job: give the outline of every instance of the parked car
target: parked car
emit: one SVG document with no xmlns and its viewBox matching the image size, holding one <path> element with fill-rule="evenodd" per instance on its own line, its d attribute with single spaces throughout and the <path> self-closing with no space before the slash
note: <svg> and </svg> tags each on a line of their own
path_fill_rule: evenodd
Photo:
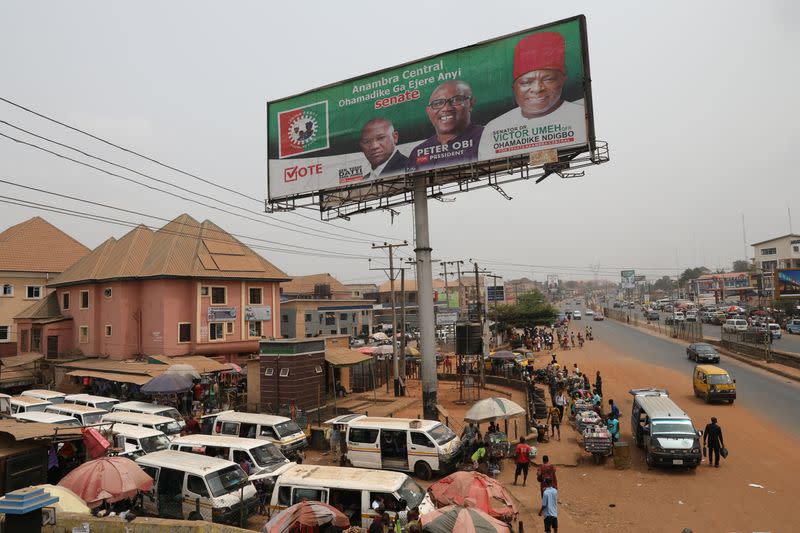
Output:
<svg viewBox="0 0 800 533">
<path fill-rule="evenodd" d="M 581 320 L 582 318 L 581 312 L 576 310 L 577 311 L 573 311 L 572 316 L 573 320 Z"/>
<path fill-rule="evenodd" d="M 697 322 L 697 315 L 693 312 L 687 312 L 685 316 L 685 321 L 688 322 Z"/>
<path fill-rule="evenodd" d="M 596 321 L 603 321 L 604 319 L 604 315 L 600 313 L 598 313 L 594 315 L 593 320 Z"/>
<path fill-rule="evenodd" d="M 589 309 L 588 308 L 585 312 L 585 315 L 588 317 L 593 316 L 594 314 L 593 310 Z"/>
<path fill-rule="evenodd" d="M 727 319 L 722 327 L 723 331 L 730 332 L 743 331 L 747 331 L 748 327 L 746 320 L 742 319 Z"/>
<path fill-rule="evenodd" d="M 658 312 L 654 310 L 650 310 L 645 313 L 645 315 L 648 320 L 655 321 L 659 321 L 660 319 L 660 315 Z"/>
<path fill-rule="evenodd" d="M 720 359 L 719 353 L 716 350 L 712 345 L 705 343 L 693 343 L 688 346 L 686 350 L 688 360 L 689 359 L 698 362 L 704 362 L 719 363 Z"/>
<path fill-rule="evenodd" d="M 795 334 L 800 334 L 800 319 L 792 319 L 787 322 L 786 329 L 787 332 Z"/>
<path fill-rule="evenodd" d="M 772 336 L 773 339 L 778 339 L 782 338 L 782 332 L 780 327 L 779 324 L 775 323 L 769 323 L 768 326 L 769 331 Z"/>
</svg>

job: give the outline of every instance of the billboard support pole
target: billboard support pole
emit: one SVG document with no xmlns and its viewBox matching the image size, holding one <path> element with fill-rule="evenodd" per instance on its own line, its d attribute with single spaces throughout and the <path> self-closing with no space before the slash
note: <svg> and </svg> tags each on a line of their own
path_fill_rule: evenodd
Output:
<svg viewBox="0 0 800 533">
<path fill-rule="evenodd" d="M 416 246 L 418 297 L 418 314 L 420 334 L 421 370 L 423 413 L 424 418 L 430 420 L 438 420 L 436 359 L 434 334 L 435 325 L 432 275 L 432 250 L 430 244 L 428 209 L 425 179 L 415 179 L 414 184 L 414 219 L 416 234 Z"/>
</svg>

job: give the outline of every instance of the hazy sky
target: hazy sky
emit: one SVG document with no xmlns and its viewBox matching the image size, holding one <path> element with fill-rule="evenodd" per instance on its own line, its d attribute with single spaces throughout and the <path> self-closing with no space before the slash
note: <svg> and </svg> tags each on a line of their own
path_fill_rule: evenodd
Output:
<svg viewBox="0 0 800 533">
<path fill-rule="evenodd" d="M 601 276 L 617 280 L 620 268 L 634 268 L 650 278 L 692 266 L 726 267 L 743 256 L 742 214 L 748 244 L 789 232 L 789 208 L 800 232 L 799 119 L 795 93 L 800 82 L 798 2 L 664 2 L 660 7 L 642 2 L 294 2 L 44 2 L 4 0 L 0 5 L 0 96 L 259 200 L 265 198 L 266 136 L 265 102 L 350 77 L 578 14 L 587 16 L 597 138 L 609 141 L 612 162 L 587 170 L 585 178 L 566 180 L 552 177 L 538 185 L 526 181 L 505 187 L 512 202 L 489 189 L 458 196 L 455 203 L 430 202 L 432 247 L 434 258 L 494 260 L 486 266 L 510 279 L 525 276 L 540 280 L 552 272 L 564 278 L 592 278 L 590 265 L 599 263 Z M 288 274 L 329 272 L 346 282 L 382 280 L 384 274 L 368 270 L 366 256 L 386 257 L 369 243 L 413 238 L 413 221 L 410 206 L 392 221 L 385 212 L 363 215 L 331 225 L 285 213 L 263 217 L 263 204 L 186 177 L 77 134 L 0 102 L 0 120 L 213 198 L 204 199 L 160 185 L 182 195 L 244 215 L 244 211 L 216 203 L 214 198 L 250 209 L 250 220 L 187 202 L 60 159 L 0 137 L 0 179 L 170 219 L 185 211 L 199 220 L 210 219 L 232 233 L 283 243 L 263 246 L 299 246 L 350 256 L 319 257 L 256 249 Z M 0 203 L 0 228 L 39 214 L 92 248 L 129 228 Z M 0 195 L 158 226 L 160 221 L 49 196 L 0 183 Z M 90 160 L 1 124 L 1 132 L 85 161 Z M 313 236 L 265 225 L 263 221 L 310 232 Z M 117 171 L 131 178 L 148 181 L 129 172 Z"/>
</svg>

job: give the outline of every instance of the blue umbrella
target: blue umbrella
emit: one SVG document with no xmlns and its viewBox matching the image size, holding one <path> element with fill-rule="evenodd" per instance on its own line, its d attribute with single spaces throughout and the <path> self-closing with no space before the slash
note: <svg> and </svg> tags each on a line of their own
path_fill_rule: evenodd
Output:
<svg viewBox="0 0 800 533">
<path fill-rule="evenodd" d="M 193 385 L 192 376 L 187 374 L 171 372 L 165 372 L 154 378 L 141 387 L 141 391 L 150 394 L 166 394 L 184 392 Z"/>
</svg>

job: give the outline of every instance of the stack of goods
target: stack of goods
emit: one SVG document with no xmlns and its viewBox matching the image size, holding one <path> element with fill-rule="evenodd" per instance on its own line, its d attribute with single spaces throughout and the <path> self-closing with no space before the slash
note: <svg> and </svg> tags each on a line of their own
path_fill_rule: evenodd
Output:
<svg viewBox="0 0 800 533">
<path fill-rule="evenodd" d="M 578 399 L 573 402 L 572 411 L 575 413 L 579 413 L 583 411 L 592 411 L 594 407 L 594 402 L 590 399 Z"/>
<path fill-rule="evenodd" d="M 582 377 L 573 375 L 567 379 L 567 390 L 571 392 L 578 390 L 583 388 L 584 382 Z"/>
<path fill-rule="evenodd" d="M 595 411 L 583 410 L 578 412 L 576 419 L 576 428 L 579 433 L 584 433 L 586 429 L 592 428 L 594 426 L 602 424 L 602 421 L 599 415 Z"/>
<path fill-rule="evenodd" d="M 598 454 L 607 455 L 611 453 L 612 447 L 612 438 L 610 433 L 606 427 L 601 425 L 588 427 L 581 432 L 583 433 L 584 446 L 587 451 L 594 454 Z"/>
</svg>

